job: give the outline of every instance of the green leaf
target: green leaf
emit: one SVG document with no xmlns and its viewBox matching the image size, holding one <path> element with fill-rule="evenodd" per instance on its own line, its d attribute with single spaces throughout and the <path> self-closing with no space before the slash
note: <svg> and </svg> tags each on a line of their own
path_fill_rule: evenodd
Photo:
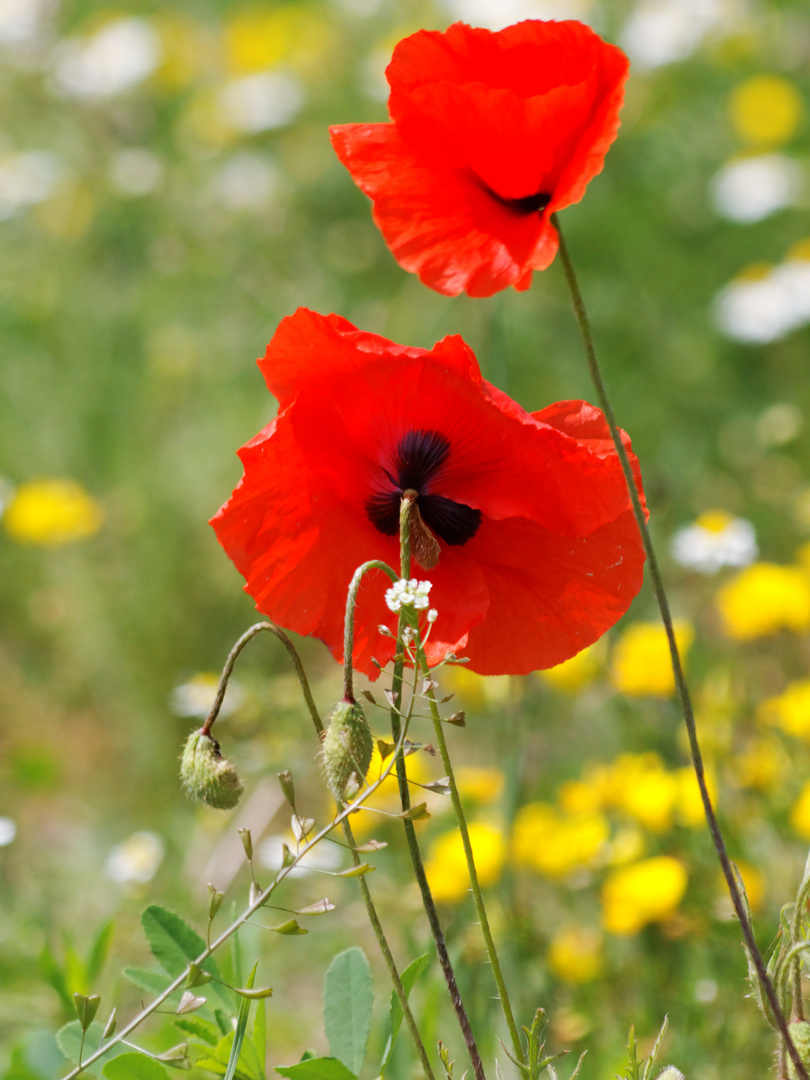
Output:
<svg viewBox="0 0 810 1080">
<path fill-rule="evenodd" d="M 276 1067 L 275 1071 L 289 1080 L 356 1080 L 355 1075 L 340 1061 L 333 1057 L 307 1059 L 288 1067 Z"/>
<path fill-rule="evenodd" d="M 178 1029 L 199 1039 L 211 1047 L 216 1046 L 220 1039 L 220 1032 L 214 1024 L 197 1016 L 191 1016 L 177 1018 L 174 1023 Z"/>
<path fill-rule="evenodd" d="M 128 1052 L 106 1063 L 101 1071 L 108 1080 L 168 1080 L 169 1074 L 163 1066 L 151 1057 L 141 1053 L 133 1052 Z"/>
<path fill-rule="evenodd" d="M 124 968 L 122 974 L 139 988 L 157 996 L 165 990 L 169 983 L 169 979 L 163 973 L 137 967 L 128 966 Z"/>
<path fill-rule="evenodd" d="M 206 950 L 206 944 L 202 937 L 178 915 L 157 905 L 151 905 L 142 913 L 142 924 L 153 955 L 170 976 L 176 977 L 183 973 L 191 963 Z M 215 983 L 212 989 L 231 1014 L 234 1006 L 234 1000 L 227 988 Z M 206 969 L 217 978 L 220 974 L 212 956 L 205 960 Z"/>
<path fill-rule="evenodd" d="M 233 1049 L 235 1032 L 230 1030 L 219 1042 L 208 1057 L 200 1058 L 195 1062 L 195 1067 L 205 1069 L 224 1077 L 226 1073 Z M 255 1049 L 249 1041 L 245 1041 L 241 1048 L 241 1053 L 235 1071 L 235 1080 L 260 1080 L 262 1073 L 262 1066 L 258 1059 Z"/>
<path fill-rule="evenodd" d="M 260 1000 L 257 1004 L 251 1040 L 256 1053 L 260 1068 L 260 1074 L 261 1080 L 266 1080 L 266 1042 L 267 1030 L 266 1007 L 264 1000 Z"/>
<path fill-rule="evenodd" d="M 397 994 L 392 990 L 390 1012 L 390 1024 L 391 1028 L 380 1068 L 380 1076 L 384 1077 L 404 1016 Z M 401 974 L 400 979 L 407 999 L 416 980 L 428 966 L 430 954 L 426 953 L 410 963 Z"/>
<path fill-rule="evenodd" d="M 248 997 L 243 996 L 241 1001 L 230 1055 L 224 1080 L 233 1080 L 241 1053 L 249 1017 L 251 1002 Z M 246 989 L 250 990 L 253 985 L 258 964 L 256 960 L 247 980 Z"/>
<path fill-rule="evenodd" d="M 82 1032 L 80 1022 L 76 1020 L 67 1024 L 57 1032 L 56 1039 L 60 1049 L 69 1062 L 78 1065 L 80 1049 L 82 1042 Z M 82 1051 L 82 1060 L 85 1061 L 101 1046 L 103 1034 L 103 1026 L 98 1021 L 94 1021 L 87 1030 Z M 103 1060 L 108 1060 L 128 1052 L 126 1047 L 116 1044 L 111 1047 Z"/>
<path fill-rule="evenodd" d="M 324 993 L 324 1026 L 331 1053 L 355 1075 L 359 1074 L 365 1055 L 369 1034 L 374 996 L 372 978 L 368 961 L 362 949 L 358 947 L 353 947 L 337 955 L 326 973 Z"/>
<path fill-rule="evenodd" d="M 110 952 L 115 924 L 110 920 L 102 926 L 93 944 L 87 962 L 87 977 L 90 985 L 96 982 L 102 971 Z"/>
<path fill-rule="evenodd" d="M 45 980 L 51 986 L 61 999 L 64 1008 L 71 1016 L 73 1012 L 73 1003 L 72 998 L 68 991 L 65 977 L 61 967 L 49 947 L 45 946 L 40 953 L 39 958 L 40 969 Z"/>
</svg>

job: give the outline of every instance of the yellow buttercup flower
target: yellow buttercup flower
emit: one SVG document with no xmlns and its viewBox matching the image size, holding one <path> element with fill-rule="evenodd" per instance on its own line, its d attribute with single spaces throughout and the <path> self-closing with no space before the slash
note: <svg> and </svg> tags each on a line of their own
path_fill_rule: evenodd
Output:
<svg viewBox="0 0 810 1080">
<path fill-rule="evenodd" d="M 430 846 L 425 864 L 425 871 L 434 898 L 437 902 L 454 903 L 462 900 L 470 888 L 468 870 L 460 832 L 455 829 L 438 837 Z M 506 855 L 506 842 L 502 831 L 490 823 L 473 821 L 468 828 L 478 880 L 482 888 L 496 883 L 500 878 Z"/>
<path fill-rule="evenodd" d="M 675 685 L 666 633 L 663 627 L 656 623 L 641 622 L 632 624 L 625 630 L 614 648 L 610 679 L 618 690 L 630 696 L 651 696 L 668 697 L 674 693 Z M 691 624 L 684 620 L 675 620 L 674 627 L 676 641 L 683 659 L 693 640 L 694 634 Z"/>
<path fill-rule="evenodd" d="M 519 810 L 514 821 L 512 839 L 512 854 L 515 862 L 553 878 L 565 877 L 575 870 L 594 866 L 605 848 L 609 837 L 609 824 L 602 814 L 594 813 L 567 814 L 548 804 L 530 802 Z"/>
<path fill-rule="evenodd" d="M 778 726 L 791 735 L 806 739 L 810 738 L 810 679 L 792 681 L 781 694 L 767 699 L 760 704 L 757 715 L 760 720 Z"/>
<path fill-rule="evenodd" d="M 659 856 L 626 866 L 619 867 L 610 873 L 602 887 L 603 924 L 609 932 L 619 935 L 633 935 L 649 923 L 663 920 L 675 912 L 684 894 L 687 883 L 687 873 L 682 861 L 670 856 Z"/>
<path fill-rule="evenodd" d="M 586 927 L 569 927 L 557 934 L 550 943 L 548 953 L 548 964 L 553 973 L 563 980 L 570 983 L 584 983 L 598 978 L 603 968 L 602 937 L 596 930 Z"/>
<path fill-rule="evenodd" d="M 455 770 L 456 782 L 461 798 L 481 804 L 487 804 L 496 801 L 502 793 L 505 781 L 504 772 L 496 767 L 461 766 Z"/>
<path fill-rule="evenodd" d="M 765 75 L 751 78 L 742 83 L 733 91 L 729 105 L 731 121 L 739 137 L 749 144 L 772 147 L 785 143 L 793 136 L 802 120 L 803 108 L 800 93 L 793 83 L 782 77 Z"/>
<path fill-rule="evenodd" d="M 662 760 L 654 752 L 637 755 L 629 754 L 620 755 L 608 769 L 608 781 L 606 787 L 606 796 L 610 805 L 622 810 L 640 824 L 654 832 L 664 832 L 671 826 L 673 808 L 678 794 L 678 784 L 676 778 L 665 770 Z"/>
<path fill-rule="evenodd" d="M 676 807 L 677 816 L 681 823 L 690 827 L 697 828 L 705 826 L 706 822 L 703 803 L 693 766 L 689 765 L 677 770 L 674 775 L 677 784 Z M 714 771 L 707 767 L 704 774 L 706 783 L 712 803 L 716 804 L 717 792 L 717 786 Z"/>
<path fill-rule="evenodd" d="M 801 631 L 810 628 L 810 581 L 805 573 L 798 567 L 759 562 L 744 569 L 718 591 L 716 601 L 725 631 L 731 638 L 744 641 L 775 634 L 782 629 Z"/>
<path fill-rule="evenodd" d="M 86 538 L 97 532 L 102 524 L 104 516 L 101 506 L 75 480 L 43 478 L 23 482 L 13 494 L 2 517 L 2 523 L 9 536 L 18 543 L 54 546 Z"/>
</svg>

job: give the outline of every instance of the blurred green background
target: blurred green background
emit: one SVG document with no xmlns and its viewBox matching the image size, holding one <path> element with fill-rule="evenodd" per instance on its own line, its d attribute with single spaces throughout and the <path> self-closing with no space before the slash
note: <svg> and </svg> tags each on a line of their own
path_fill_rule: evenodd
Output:
<svg viewBox="0 0 810 1080">
<path fill-rule="evenodd" d="M 149 899 L 174 907 L 203 928 L 209 879 L 242 903 L 248 885 L 235 828 L 249 822 L 256 838 L 288 830 L 273 774 L 290 767 L 319 820 L 330 812 L 315 770 L 316 742 L 282 651 L 261 639 L 246 653 L 220 737 L 247 779 L 249 805 L 227 816 L 191 805 L 177 783 L 177 753 L 231 645 L 256 614 L 207 523 L 242 474 L 234 451 L 271 419 L 274 405 L 254 364 L 281 318 L 301 304 L 410 345 L 430 346 L 446 333 L 461 333 L 476 352 L 486 376 L 531 410 L 558 399 L 592 396 L 560 265 L 536 276 L 531 292 L 479 300 L 439 297 L 397 268 L 371 221 L 368 204 L 330 151 L 327 124 L 386 119 L 384 69 L 395 41 L 421 27 L 443 28 L 456 18 L 496 27 L 526 16 L 586 19 L 634 61 L 619 137 L 583 202 L 562 214 L 618 418 L 638 453 L 675 611 L 684 622 L 701 727 L 733 856 L 745 863 L 763 945 L 769 941 L 802 871 L 810 820 L 801 798 L 810 763 L 810 693 L 801 694 L 810 655 L 810 596 L 803 545 L 810 537 L 810 382 L 806 377 L 810 339 L 810 16 L 802 0 L 669 0 L 540 2 L 344 0 L 298 3 L 0 0 L 0 559 L 0 1067 L 17 1080 L 56 1076 L 63 1067 L 51 1033 L 72 1017 L 45 972 L 61 966 L 69 991 L 98 992 L 127 1016 L 141 993 L 118 974 L 124 964 L 149 962 L 137 916 Z M 746 995 L 744 962 L 707 838 L 680 775 L 688 760 L 665 673 L 656 687 L 622 673 L 621 630 L 564 679 L 483 680 L 451 675 L 469 726 L 451 736 L 459 762 L 498 768 L 469 789 L 475 819 L 487 824 L 493 918 L 522 1023 L 546 1007 L 552 1048 L 589 1049 L 583 1077 L 619 1071 L 629 1023 L 646 1039 L 671 1015 L 664 1055 L 695 1080 L 763 1075 L 771 1056 L 770 1033 Z M 337 950 L 363 941 L 375 968 L 380 1018 L 389 993 L 352 883 L 326 880 L 338 908 L 304 939 L 246 936 L 245 950 L 263 956 L 259 979 L 277 989 L 268 1007 L 270 1064 L 291 1063 L 309 1046 L 326 1052 L 320 1016 L 322 971 Z M 468 898 L 449 889 L 442 913 L 486 1055 L 500 1054 L 498 1020 Z M 403 965 L 429 947 L 397 831 L 368 825 L 390 842 L 371 880 Z M 616 933 L 603 887 L 616 869 L 663 856 L 686 870 L 688 885 Z M 674 535 L 694 521 L 715 539 L 734 518 L 750 523 L 738 555 L 713 562 L 669 551 Z M 429 1032 L 464 1058 L 434 970 L 414 995 Z M 339 694 L 339 672 L 320 643 L 300 645 L 322 709 Z M 587 818 L 599 817 L 579 855 L 559 865 L 534 855 Z M 107 919 L 116 919 L 111 958 L 91 987 L 78 963 Z M 755 560 L 754 530 L 761 559 L 794 575 L 739 584 L 731 567 Z M 290 888 L 300 904 L 322 896 L 323 881 L 304 877 Z M 451 827 L 442 803 L 424 829 L 426 848 Z M 627 663 L 637 674 L 661 669 L 656 643 Z M 624 624 L 655 619 L 652 597 L 644 590 Z M 557 808 L 539 824 L 519 815 L 523 803 Z M 154 1024 L 144 1042 L 165 1048 L 173 1036 Z M 401 1045 L 391 1070 L 410 1075 L 409 1048 Z M 718 589 L 739 586 L 718 608 Z"/>
</svg>

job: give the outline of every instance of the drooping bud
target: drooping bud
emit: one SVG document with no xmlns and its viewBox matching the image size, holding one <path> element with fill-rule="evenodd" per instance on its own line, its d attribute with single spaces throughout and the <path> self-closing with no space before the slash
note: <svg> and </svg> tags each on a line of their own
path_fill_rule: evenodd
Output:
<svg viewBox="0 0 810 1080">
<path fill-rule="evenodd" d="M 803 1021 L 793 1021 L 788 1026 L 788 1030 L 794 1045 L 802 1062 L 806 1067 L 810 1067 L 810 1023 Z M 797 1080 L 798 1075 L 795 1065 L 788 1054 L 788 1075 L 791 1080 Z"/>
<path fill-rule="evenodd" d="M 200 729 L 190 735 L 185 745 L 181 759 L 181 778 L 188 794 L 217 809 L 230 809 L 236 806 L 244 790 L 244 784 L 232 763 L 222 756 L 218 742 Z"/>
<path fill-rule="evenodd" d="M 338 802 L 343 802 L 347 785 L 353 773 L 362 781 L 365 777 L 370 764 L 373 747 L 373 739 L 363 709 L 358 703 L 345 700 L 334 706 L 327 718 L 327 726 L 322 745 L 321 758 L 322 768 L 327 787 Z"/>
</svg>

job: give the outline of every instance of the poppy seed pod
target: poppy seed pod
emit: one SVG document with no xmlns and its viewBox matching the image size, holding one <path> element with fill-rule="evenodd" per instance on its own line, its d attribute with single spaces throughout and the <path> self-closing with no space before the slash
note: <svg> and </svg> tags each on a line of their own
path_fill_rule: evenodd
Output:
<svg viewBox="0 0 810 1080">
<path fill-rule="evenodd" d="M 217 809 L 230 809 L 236 806 L 244 790 L 244 784 L 232 763 L 221 755 L 219 743 L 201 729 L 190 734 L 181 757 L 181 778 L 189 796 L 196 798 Z"/>
<path fill-rule="evenodd" d="M 321 763 L 325 781 L 334 798 L 339 802 L 344 801 L 347 785 L 354 772 L 360 784 L 364 780 L 370 764 L 373 748 L 373 739 L 362 707 L 358 703 L 345 700 L 337 704 L 330 712 L 322 744 Z"/>
</svg>

